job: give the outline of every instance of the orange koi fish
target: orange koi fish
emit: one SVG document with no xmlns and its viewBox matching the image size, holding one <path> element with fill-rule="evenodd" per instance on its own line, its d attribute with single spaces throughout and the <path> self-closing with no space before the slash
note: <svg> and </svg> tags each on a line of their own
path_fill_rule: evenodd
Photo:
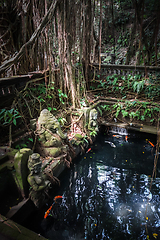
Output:
<svg viewBox="0 0 160 240">
<path fill-rule="evenodd" d="M 126 134 L 125 139 L 127 142 L 128 137 Z"/>
<path fill-rule="evenodd" d="M 45 220 L 48 216 L 53 206 L 53 204 L 52 204 L 49 209 L 45 212 L 44 218 Z"/>
<path fill-rule="evenodd" d="M 114 137 L 119 138 L 123 137 L 120 135 L 111 135 Z"/>
<path fill-rule="evenodd" d="M 92 150 L 90 149 L 92 148 L 89 148 L 86 153 L 87 153 Z"/>
<path fill-rule="evenodd" d="M 148 140 L 148 141 L 153 148 L 154 146 L 154 144 Z"/>
<path fill-rule="evenodd" d="M 54 198 L 55 204 L 57 199 L 62 199 L 62 196 L 58 195 L 59 196 L 55 196 Z"/>
</svg>

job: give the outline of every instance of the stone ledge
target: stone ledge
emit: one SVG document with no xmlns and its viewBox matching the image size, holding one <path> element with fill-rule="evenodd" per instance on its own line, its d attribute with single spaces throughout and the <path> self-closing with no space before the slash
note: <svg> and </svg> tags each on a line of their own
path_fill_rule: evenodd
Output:
<svg viewBox="0 0 160 240">
<path fill-rule="evenodd" d="M 125 128 L 129 130 L 133 130 L 135 131 L 142 132 L 146 133 L 153 134 L 157 135 L 157 128 L 153 126 L 149 126 L 141 124 L 133 123 L 127 124 L 129 123 L 121 123 L 109 122 L 103 121 L 102 120 L 101 125 L 108 126 L 113 126 L 123 128 Z"/>
<path fill-rule="evenodd" d="M 20 225 L 16 223 L 11 220 L 8 219 L 2 215 L 0 215 L 0 239 L 3 240 L 47 240 L 47 239 L 40 235 Z"/>
</svg>

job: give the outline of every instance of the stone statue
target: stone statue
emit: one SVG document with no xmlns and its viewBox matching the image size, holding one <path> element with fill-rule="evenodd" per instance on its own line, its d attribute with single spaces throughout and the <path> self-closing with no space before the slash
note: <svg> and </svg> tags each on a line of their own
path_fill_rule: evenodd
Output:
<svg viewBox="0 0 160 240">
<path fill-rule="evenodd" d="M 33 166 L 36 164 L 41 162 L 40 158 L 40 154 L 36 153 L 33 153 L 33 154 L 29 156 L 28 163 L 28 167 L 31 172 Z"/>
<path fill-rule="evenodd" d="M 23 198 L 27 198 L 29 193 L 29 185 L 27 179 L 29 173 L 27 165 L 28 164 L 28 160 L 30 156 L 33 152 L 31 149 L 27 148 L 21 148 L 15 155 L 14 160 L 14 164 L 16 179 L 17 186 L 19 190 L 20 191 Z"/>
<path fill-rule="evenodd" d="M 67 150 L 65 145 L 64 147 L 63 141 L 67 139 L 67 137 L 62 131 L 59 123 L 57 119 L 46 109 L 45 109 L 43 110 L 42 110 L 38 119 L 36 132 L 39 136 L 41 141 L 41 143 L 44 148 L 44 153 L 45 155 L 49 155 L 55 157 L 59 156 L 64 149 L 65 153 Z"/>
<path fill-rule="evenodd" d="M 29 195 L 31 199 L 37 208 L 39 208 L 44 204 L 46 199 L 46 195 L 48 195 L 48 191 L 50 187 L 51 189 L 51 183 L 49 180 L 45 180 L 44 174 L 42 172 L 41 165 L 42 167 L 42 162 L 40 161 L 39 154 L 32 154 L 30 157 L 29 161 L 28 159 L 28 167 L 30 171 L 30 174 L 29 174 L 27 179 L 29 184 L 30 184 L 30 193 Z M 39 162 L 38 160 L 39 158 Z"/>
<path fill-rule="evenodd" d="M 98 132 L 98 125 L 97 121 L 98 113 L 96 109 L 92 109 L 89 114 L 89 118 L 88 129 L 90 131 L 94 131 Z"/>
</svg>

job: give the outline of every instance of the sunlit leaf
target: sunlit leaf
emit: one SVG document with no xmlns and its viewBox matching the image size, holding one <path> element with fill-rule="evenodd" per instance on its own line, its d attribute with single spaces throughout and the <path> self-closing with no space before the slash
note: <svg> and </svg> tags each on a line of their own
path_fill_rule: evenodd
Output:
<svg viewBox="0 0 160 240">
<path fill-rule="evenodd" d="M 16 119 L 14 117 L 13 122 L 13 124 L 16 125 Z"/>
</svg>

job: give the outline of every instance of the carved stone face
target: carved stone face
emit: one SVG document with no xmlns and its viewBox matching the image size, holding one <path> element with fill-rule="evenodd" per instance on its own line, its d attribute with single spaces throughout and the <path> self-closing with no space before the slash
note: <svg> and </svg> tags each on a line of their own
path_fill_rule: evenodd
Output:
<svg viewBox="0 0 160 240">
<path fill-rule="evenodd" d="M 40 116 L 50 117 L 50 115 L 52 115 L 47 109 L 43 109 L 40 114 Z"/>
<path fill-rule="evenodd" d="M 44 125 L 46 125 L 44 126 L 48 128 L 46 129 L 50 129 L 52 128 L 54 129 L 59 127 L 59 123 L 55 117 L 46 109 L 43 109 L 40 114 L 40 116 L 38 120 L 38 122 L 39 126 Z"/>
<path fill-rule="evenodd" d="M 40 118 L 43 122 L 44 118 L 46 120 L 50 120 L 50 122 L 52 118 L 52 121 L 56 121 L 57 123 L 57 119 L 46 109 L 43 109 L 40 114 Z"/>
</svg>

